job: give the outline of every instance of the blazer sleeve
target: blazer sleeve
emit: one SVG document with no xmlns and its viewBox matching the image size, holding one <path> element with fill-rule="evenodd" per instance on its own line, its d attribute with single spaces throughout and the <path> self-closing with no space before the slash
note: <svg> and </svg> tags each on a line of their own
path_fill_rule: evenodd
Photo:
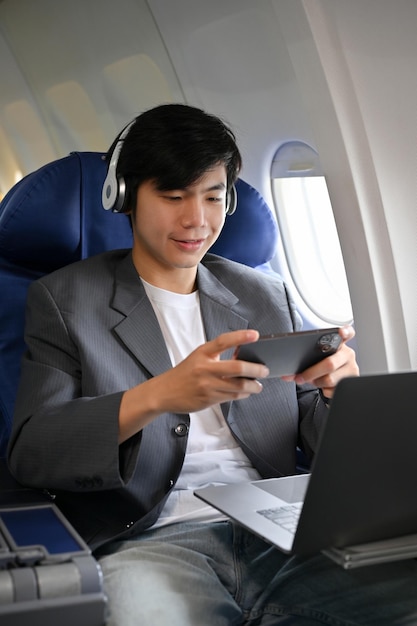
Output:
<svg viewBox="0 0 417 626">
<path fill-rule="evenodd" d="M 22 369 L 8 453 L 10 469 L 19 481 L 29 486 L 62 489 L 73 491 L 85 490 L 86 479 L 94 490 L 122 487 L 132 471 L 135 454 L 123 466 L 127 469 L 123 477 L 120 472 L 118 437 L 118 414 L 123 391 L 92 397 L 83 397 L 80 360 L 77 349 L 69 333 L 62 315 L 48 288 L 39 280 L 31 285 L 28 295 L 26 318 L 25 340 L 28 349 L 22 360 Z"/>
</svg>

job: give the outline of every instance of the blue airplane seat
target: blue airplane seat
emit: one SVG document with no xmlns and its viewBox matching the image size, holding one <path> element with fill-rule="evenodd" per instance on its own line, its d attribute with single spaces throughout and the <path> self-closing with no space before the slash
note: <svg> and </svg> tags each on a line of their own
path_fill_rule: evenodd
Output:
<svg viewBox="0 0 417 626">
<path fill-rule="evenodd" d="M 20 360 L 25 348 L 23 337 L 26 294 L 29 286 L 32 281 L 65 265 L 112 248 L 131 247 L 132 237 L 129 220 L 126 216 L 104 211 L 101 206 L 101 187 L 105 176 L 106 166 L 99 153 L 75 153 L 48 164 L 28 175 L 13 187 L 0 204 L 0 283 L 3 296 L 0 306 L 0 457 L 5 455 L 11 424 L 15 397 L 20 371 Z"/>
<path fill-rule="evenodd" d="M 3 296 L 0 301 L 0 457 L 4 457 L 10 432 L 14 402 L 20 371 L 20 360 L 25 348 L 23 336 L 26 293 L 32 281 L 65 265 L 110 249 L 132 247 L 132 235 L 128 216 L 102 210 L 101 191 L 107 168 L 100 152 L 74 152 L 68 156 L 50 163 L 28 175 L 13 187 L 0 204 L 0 285 Z M 212 249 L 214 253 L 269 272 L 269 262 L 275 251 L 278 234 L 277 225 L 270 209 L 257 191 L 242 180 L 237 182 L 238 204 L 236 212 L 227 218 L 222 234 Z"/>
<path fill-rule="evenodd" d="M 278 236 L 278 226 L 272 211 L 258 191 L 242 179 L 238 179 L 236 183 L 237 197 L 237 208 L 234 214 L 227 217 L 220 237 L 211 248 L 210 252 L 267 272 L 272 271 L 269 263 L 276 251 Z"/>
</svg>

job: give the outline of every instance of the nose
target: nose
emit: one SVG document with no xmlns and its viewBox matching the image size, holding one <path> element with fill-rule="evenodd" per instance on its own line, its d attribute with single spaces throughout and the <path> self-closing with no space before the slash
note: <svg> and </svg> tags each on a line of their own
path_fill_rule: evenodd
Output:
<svg viewBox="0 0 417 626">
<path fill-rule="evenodd" d="M 192 227 L 201 226 L 205 224 L 206 219 L 204 201 L 197 196 L 193 196 L 186 199 L 183 206 L 182 217 L 182 222 L 185 227 Z"/>
</svg>

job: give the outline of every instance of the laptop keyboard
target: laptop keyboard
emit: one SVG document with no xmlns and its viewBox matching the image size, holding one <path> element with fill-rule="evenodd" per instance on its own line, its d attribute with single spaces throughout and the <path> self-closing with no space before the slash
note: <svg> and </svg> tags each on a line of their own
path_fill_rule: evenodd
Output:
<svg viewBox="0 0 417 626">
<path fill-rule="evenodd" d="M 297 503 L 286 506 L 282 506 L 275 508 L 271 508 L 255 511 L 258 513 L 284 529 L 291 532 L 295 532 L 303 503 Z"/>
</svg>

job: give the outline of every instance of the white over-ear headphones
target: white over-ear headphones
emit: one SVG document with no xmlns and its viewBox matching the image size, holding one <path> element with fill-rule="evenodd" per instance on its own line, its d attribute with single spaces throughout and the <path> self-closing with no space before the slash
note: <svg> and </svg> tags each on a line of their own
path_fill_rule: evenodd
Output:
<svg viewBox="0 0 417 626">
<path fill-rule="evenodd" d="M 116 213 L 123 212 L 126 210 L 125 206 L 126 188 L 124 177 L 118 177 L 116 173 L 119 156 L 123 143 L 131 127 L 136 122 L 136 118 L 124 128 L 119 137 L 110 159 L 107 175 L 103 184 L 102 193 L 102 202 L 104 210 L 111 210 Z"/>
<path fill-rule="evenodd" d="M 237 190 L 235 185 L 233 184 L 227 196 L 226 207 L 226 215 L 229 216 L 233 214 L 236 210 L 237 206 Z"/>
<path fill-rule="evenodd" d="M 123 142 L 136 120 L 136 118 L 124 128 L 119 137 L 111 156 L 107 174 L 103 184 L 102 193 L 102 205 L 105 210 L 111 210 L 116 213 L 122 213 L 127 211 L 128 207 L 125 206 L 126 194 L 126 185 L 123 176 L 117 176 L 117 166 L 119 157 Z M 232 185 L 230 191 L 227 195 L 226 208 L 226 215 L 231 215 L 235 212 L 237 205 L 237 191 L 235 185 Z"/>
</svg>

